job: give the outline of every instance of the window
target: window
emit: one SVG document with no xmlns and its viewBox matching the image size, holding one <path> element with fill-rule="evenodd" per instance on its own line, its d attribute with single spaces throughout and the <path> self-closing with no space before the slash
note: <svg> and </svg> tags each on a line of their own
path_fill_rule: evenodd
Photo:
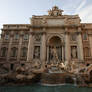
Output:
<svg viewBox="0 0 92 92">
<path fill-rule="evenodd" d="M 7 53 L 7 49 L 8 48 L 5 47 L 1 48 L 1 56 L 4 57 L 5 57 Z"/>
<path fill-rule="evenodd" d="M 24 40 L 28 40 L 29 36 L 28 34 L 24 34 Z"/>
<path fill-rule="evenodd" d="M 12 49 L 12 55 L 10 56 L 14 57 L 17 57 L 17 49 L 18 48 L 14 47 Z"/>
<path fill-rule="evenodd" d="M 17 40 L 19 39 L 19 34 L 15 34 L 14 39 Z"/>
<path fill-rule="evenodd" d="M 9 39 L 9 35 L 7 34 L 5 34 L 5 40 L 8 40 Z"/>
<path fill-rule="evenodd" d="M 28 48 L 24 47 L 22 49 L 22 57 L 26 57 L 27 55 L 27 49 Z"/>
<path fill-rule="evenodd" d="M 83 36 L 83 40 L 87 40 L 87 35 L 88 37 L 87 33 L 84 33 Z"/>
</svg>

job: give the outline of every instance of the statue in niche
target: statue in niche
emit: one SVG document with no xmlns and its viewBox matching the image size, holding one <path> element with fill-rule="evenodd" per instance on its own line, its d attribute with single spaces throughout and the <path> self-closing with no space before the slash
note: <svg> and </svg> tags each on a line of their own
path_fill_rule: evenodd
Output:
<svg viewBox="0 0 92 92">
<path fill-rule="evenodd" d="M 71 52 L 72 58 L 77 58 L 77 50 L 76 46 L 73 46 L 72 49 L 72 54 Z"/>
<path fill-rule="evenodd" d="M 40 42 L 41 40 L 41 35 L 39 34 L 35 34 L 34 40 L 37 42 Z"/>
<path fill-rule="evenodd" d="M 40 57 L 40 46 L 35 46 L 34 49 L 34 62 L 32 64 L 32 68 L 35 69 L 40 69 L 41 65 L 41 62 L 39 61 Z"/>
<path fill-rule="evenodd" d="M 57 51 L 55 46 L 54 49 L 53 47 L 51 51 L 52 57 L 52 63 L 55 64 L 59 63 L 59 61 Z"/>
<path fill-rule="evenodd" d="M 34 57 L 35 59 L 39 59 L 40 57 L 40 46 L 35 46 L 34 51 Z"/>
</svg>

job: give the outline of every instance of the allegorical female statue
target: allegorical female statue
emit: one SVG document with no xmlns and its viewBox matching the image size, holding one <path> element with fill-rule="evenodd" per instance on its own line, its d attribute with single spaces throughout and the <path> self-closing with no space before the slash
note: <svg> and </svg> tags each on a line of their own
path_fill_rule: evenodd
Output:
<svg viewBox="0 0 92 92">
<path fill-rule="evenodd" d="M 72 58 L 77 58 L 77 48 L 75 47 L 72 48 L 72 52 L 71 55 L 72 53 Z"/>
</svg>

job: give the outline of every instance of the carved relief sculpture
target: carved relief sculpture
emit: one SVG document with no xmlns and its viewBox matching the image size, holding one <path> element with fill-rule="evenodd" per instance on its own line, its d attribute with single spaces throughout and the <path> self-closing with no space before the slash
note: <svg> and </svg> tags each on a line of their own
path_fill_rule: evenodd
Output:
<svg viewBox="0 0 92 92">
<path fill-rule="evenodd" d="M 35 46 L 34 51 L 34 57 L 35 59 L 39 59 L 40 57 L 40 46 Z"/>
<path fill-rule="evenodd" d="M 43 18 L 42 22 L 44 25 L 47 24 L 46 18 Z"/>
<path fill-rule="evenodd" d="M 61 16 L 63 11 L 63 10 L 60 9 L 56 6 L 54 6 L 51 11 L 50 9 L 48 12 L 49 16 Z"/>
<path fill-rule="evenodd" d="M 40 42 L 41 40 L 41 34 L 35 34 L 34 38 L 35 42 Z"/>
</svg>

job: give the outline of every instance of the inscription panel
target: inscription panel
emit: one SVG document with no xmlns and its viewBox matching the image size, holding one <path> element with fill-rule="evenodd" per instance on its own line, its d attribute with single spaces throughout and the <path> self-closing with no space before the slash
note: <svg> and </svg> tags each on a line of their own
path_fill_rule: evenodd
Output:
<svg viewBox="0 0 92 92">
<path fill-rule="evenodd" d="M 50 26 L 60 26 L 65 24 L 65 19 L 47 19 L 47 25 Z"/>
</svg>

